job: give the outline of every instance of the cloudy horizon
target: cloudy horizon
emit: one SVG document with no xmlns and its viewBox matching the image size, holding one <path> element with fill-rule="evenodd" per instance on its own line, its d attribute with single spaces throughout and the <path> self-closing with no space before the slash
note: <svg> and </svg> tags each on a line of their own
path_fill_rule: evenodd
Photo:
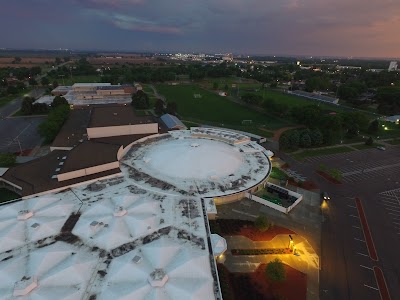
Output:
<svg viewBox="0 0 400 300">
<path fill-rule="evenodd" d="M 318 0 L 221 0 L 217 1 L 207 0 L 200 1 L 190 0 L 183 1 L 173 0 L 168 1 L 154 0 L 26 0 L 12 1 L 0 0 L 0 25 L 3 29 L 0 33 L 0 48 L 65 49 L 118 51 L 187 52 L 224 53 L 228 52 L 249 54 L 358 57 L 400 57 L 400 41 L 397 30 L 400 26 L 400 1 L 394 0 Z"/>
</svg>

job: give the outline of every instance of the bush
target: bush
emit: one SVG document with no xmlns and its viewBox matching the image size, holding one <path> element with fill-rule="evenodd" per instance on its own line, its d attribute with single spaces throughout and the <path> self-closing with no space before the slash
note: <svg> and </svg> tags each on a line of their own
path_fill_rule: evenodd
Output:
<svg viewBox="0 0 400 300">
<path fill-rule="evenodd" d="M 284 266 L 284 265 L 280 259 L 276 258 L 275 260 L 268 263 L 265 270 L 267 278 L 273 282 L 281 282 L 285 280 L 286 276 L 286 272 Z"/>
<path fill-rule="evenodd" d="M 270 224 L 266 216 L 264 215 L 259 215 L 255 221 L 255 226 L 259 231 L 263 232 L 267 231 L 270 227 Z"/>
<path fill-rule="evenodd" d="M 365 145 L 369 145 L 369 146 L 373 145 L 374 141 L 372 137 L 370 137 L 365 141 Z"/>
<path fill-rule="evenodd" d="M 327 166 L 324 164 L 320 164 L 318 167 L 319 170 L 325 172 L 327 171 Z"/>
</svg>

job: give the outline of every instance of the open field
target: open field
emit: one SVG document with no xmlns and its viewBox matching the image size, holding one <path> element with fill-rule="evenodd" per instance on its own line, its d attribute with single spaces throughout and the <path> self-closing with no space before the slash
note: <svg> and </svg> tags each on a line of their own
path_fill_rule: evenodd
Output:
<svg viewBox="0 0 400 300">
<path fill-rule="evenodd" d="M 157 91 L 169 101 L 177 102 L 178 112 L 182 119 L 198 123 L 215 123 L 210 125 L 229 127 L 227 125 L 242 126 L 242 120 L 252 120 L 252 126 L 246 126 L 257 128 L 261 126 L 270 129 L 276 129 L 290 125 L 290 123 L 272 116 L 266 115 L 235 103 L 210 91 L 205 90 L 198 86 L 194 85 L 185 85 L 171 86 L 161 84 L 157 86 Z M 193 94 L 201 94 L 202 98 L 198 99 L 194 98 Z"/>
<path fill-rule="evenodd" d="M 21 62 L 17 63 L 11 63 L 14 61 L 14 57 L 0 57 L 0 68 L 9 67 L 17 68 L 21 67 L 25 67 L 30 68 L 35 66 L 39 66 L 47 64 L 51 65 L 55 63 L 55 58 L 53 57 L 21 57 Z"/>
<path fill-rule="evenodd" d="M 138 57 L 133 57 L 121 56 L 120 58 L 114 57 L 98 57 L 88 58 L 88 62 L 94 65 L 101 65 L 108 64 L 112 65 L 117 64 L 122 64 L 126 63 L 133 64 L 142 64 L 146 63 L 153 64 L 158 64 L 163 63 L 154 58 Z"/>
<path fill-rule="evenodd" d="M 320 149 L 304 150 L 304 151 L 297 153 L 291 154 L 292 157 L 297 160 L 300 161 L 304 160 L 305 158 L 317 156 L 327 155 L 343 153 L 355 151 L 355 150 L 346 146 L 340 146 L 336 147 L 326 148 Z"/>
</svg>

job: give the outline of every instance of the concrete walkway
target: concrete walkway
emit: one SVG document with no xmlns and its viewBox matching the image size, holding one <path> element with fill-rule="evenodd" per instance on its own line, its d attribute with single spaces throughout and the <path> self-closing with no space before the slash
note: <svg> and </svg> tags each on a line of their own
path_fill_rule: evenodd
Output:
<svg viewBox="0 0 400 300">
<path fill-rule="evenodd" d="M 254 272 L 261 263 L 267 263 L 277 258 L 279 258 L 284 263 L 306 274 L 307 274 L 307 299 L 312 300 L 319 299 L 319 258 L 307 240 L 298 235 L 294 234 L 292 236 L 298 255 L 289 254 L 267 255 L 231 255 L 231 249 L 248 249 L 271 248 L 287 248 L 289 244 L 289 237 L 286 235 L 277 235 L 272 241 L 255 242 L 243 236 L 224 236 L 227 242 L 228 248 L 224 256 L 224 261 L 223 263 L 230 272 Z"/>
</svg>

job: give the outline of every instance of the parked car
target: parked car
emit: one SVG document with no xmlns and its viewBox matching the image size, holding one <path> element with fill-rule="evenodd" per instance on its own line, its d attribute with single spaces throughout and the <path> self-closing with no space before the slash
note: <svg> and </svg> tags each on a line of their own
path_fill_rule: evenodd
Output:
<svg viewBox="0 0 400 300">
<path fill-rule="evenodd" d="M 384 151 L 387 149 L 385 147 L 381 146 L 377 146 L 376 148 L 380 150 Z"/>
<path fill-rule="evenodd" d="M 323 192 L 322 195 L 321 194 L 323 200 L 330 200 L 330 197 L 327 192 Z"/>
</svg>

